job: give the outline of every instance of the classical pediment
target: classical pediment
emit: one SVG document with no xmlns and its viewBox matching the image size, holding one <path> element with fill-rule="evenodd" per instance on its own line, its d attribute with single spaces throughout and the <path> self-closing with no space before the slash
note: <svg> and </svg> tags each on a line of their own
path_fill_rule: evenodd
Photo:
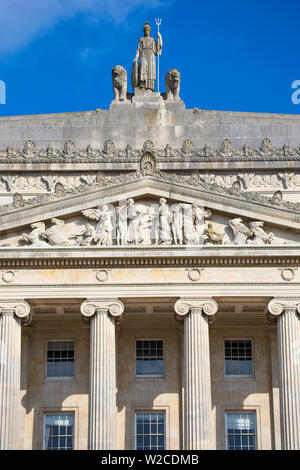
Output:
<svg viewBox="0 0 300 470">
<path fill-rule="evenodd" d="M 99 172 L 96 183 L 69 190 L 59 186 L 55 194 L 25 200 L 21 197 L 15 197 L 14 204 L 0 207 L 1 246 L 37 246 L 44 247 L 73 245 L 82 246 L 144 245 L 251 244 L 294 244 L 300 242 L 300 215 L 296 204 L 283 202 L 279 195 L 273 199 L 242 192 L 240 187 L 234 187 L 229 190 L 217 186 L 204 183 L 196 172 L 191 175 L 179 175 L 156 171 L 150 154 L 144 161 L 140 171 L 108 177 Z"/>
</svg>

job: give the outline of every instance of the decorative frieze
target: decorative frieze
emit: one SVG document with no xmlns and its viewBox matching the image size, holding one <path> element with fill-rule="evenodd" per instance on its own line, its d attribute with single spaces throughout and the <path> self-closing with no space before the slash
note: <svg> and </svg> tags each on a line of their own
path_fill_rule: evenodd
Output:
<svg viewBox="0 0 300 470">
<path fill-rule="evenodd" d="M 64 246 L 69 245 L 76 246 L 107 246 L 120 245 L 124 246 L 141 245 L 174 245 L 235 244 L 270 245 L 275 243 L 282 244 L 275 239 L 274 233 L 268 233 L 263 229 L 264 221 L 255 221 L 249 222 L 249 229 L 243 222 L 241 218 L 230 219 L 228 227 L 232 230 L 234 237 L 225 236 L 225 232 L 216 231 L 212 223 L 206 224 L 206 218 L 213 216 L 212 211 L 196 204 L 174 202 L 170 204 L 165 198 L 160 198 L 158 203 L 154 200 L 136 202 L 132 197 L 117 207 L 111 204 L 104 204 L 95 209 L 86 209 L 81 212 L 84 217 L 97 222 L 97 225 L 85 224 L 78 218 L 77 224 L 68 230 L 64 220 L 56 218 L 51 218 L 51 225 L 47 230 L 44 222 L 36 222 L 31 225 L 31 233 L 23 233 L 20 241 L 39 247 L 52 246 Z"/>
<path fill-rule="evenodd" d="M 205 161 L 255 161 L 266 160 L 270 161 L 291 160 L 296 160 L 300 158 L 300 147 L 291 147 L 286 144 L 281 147 L 274 147 L 270 139 L 264 138 L 259 147 L 251 147 L 246 144 L 239 148 L 233 147 L 230 139 L 225 139 L 219 148 L 213 148 L 207 145 L 202 148 L 195 148 L 191 140 L 186 139 L 180 149 L 173 149 L 167 144 L 163 149 L 155 147 L 152 141 L 146 141 L 142 149 L 132 149 L 129 145 L 124 149 L 118 149 L 110 139 L 104 142 L 102 149 L 94 149 L 89 145 L 84 149 L 77 149 L 75 145 L 72 141 L 66 141 L 62 149 L 55 149 L 49 145 L 46 149 L 37 149 L 35 143 L 30 140 L 26 141 L 22 149 L 14 149 L 10 146 L 5 150 L 0 150 L 0 163 L 15 162 L 65 162 L 72 161 L 75 163 L 97 161 L 111 161 L 120 162 L 125 160 L 134 161 L 138 161 L 144 151 L 151 151 L 156 158 L 160 161 L 178 160 Z"/>
</svg>

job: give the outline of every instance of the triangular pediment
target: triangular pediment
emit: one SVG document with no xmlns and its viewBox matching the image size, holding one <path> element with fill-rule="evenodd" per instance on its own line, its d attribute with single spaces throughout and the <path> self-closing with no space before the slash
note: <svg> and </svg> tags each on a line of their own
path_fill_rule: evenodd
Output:
<svg viewBox="0 0 300 470">
<path fill-rule="evenodd" d="M 78 238 L 83 226 L 90 224 L 95 229 L 100 222 L 94 216 L 88 217 L 82 212 L 108 205 L 115 212 L 111 219 L 118 226 L 118 206 L 126 203 L 129 199 L 133 199 L 136 207 L 144 208 L 149 217 L 148 223 L 150 232 L 147 243 L 159 243 L 159 236 L 152 234 L 159 229 L 159 215 L 160 199 L 165 198 L 167 209 L 173 213 L 182 211 L 182 225 L 190 223 L 188 218 L 192 217 L 195 230 L 195 206 L 210 211 L 211 215 L 203 218 L 202 228 L 211 236 L 210 243 L 219 243 L 221 239 L 218 235 L 224 234 L 222 243 L 232 243 L 239 231 L 243 230 L 243 225 L 250 229 L 249 224 L 260 221 L 260 227 L 265 233 L 272 232 L 279 244 L 300 243 L 300 214 L 296 205 L 270 200 L 265 197 L 242 193 L 237 190 L 226 190 L 220 187 L 204 185 L 194 175 L 180 179 L 169 174 L 166 178 L 159 172 L 149 175 L 136 172 L 105 179 L 100 177 L 96 184 L 68 191 L 64 187 L 54 195 L 26 200 L 16 200 L 13 205 L 1 206 L 0 211 L 0 246 L 18 246 L 26 244 L 26 237 L 22 237 L 23 233 L 28 234 L 32 232 L 31 224 L 42 223 L 46 231 L 53 225 L 52 219 L 59 219 L 66 230 L 66 238 L 71 239 L 71 232 L 78 228 Z M 150 227 L 150 220 L 156 220 L 156 228 Z M 275 242 L 268 239 L 266 244 Z M 233 224 L 229 224 L 229 220 L 235 220 Z M 180 204 L 180 209 L 175 209 Z M 189 214 L 184 214 L 185 209 Z M 57 226 L 61 223 L 56 221 Z"/>
</svg>

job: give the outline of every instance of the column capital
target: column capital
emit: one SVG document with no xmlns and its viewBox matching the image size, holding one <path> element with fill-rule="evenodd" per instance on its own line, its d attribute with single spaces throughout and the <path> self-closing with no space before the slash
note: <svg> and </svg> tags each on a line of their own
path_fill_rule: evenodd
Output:
<svg viewBox="0 0 300 470">
<path fill-rule="evenodd" d="M 113 298 L 104 298 L 100 299 L 93 298 L 85 300 L 81 305 L 80 310 L 84 318 L 85 319 L 89 319 L 96 314 L 98 310 L 105 311 L 115 318 L 121 317 L 124 311 L 124 304 L 117 299 Z"/>
<path fill-rule="evenodd" d="M 1 299 L 0 302 L 0 315 L 14 315 L 18 318 L 22 320 L 22 324 L 24 325 L 28 325 L 31 321 L 31 313 L 30 315 L 31 308 L 27 301 L 21 300 L 11 300 Z"/>
<path fill-rule="evenodd" d="M 277 319 L 284 311 L 289 310 L 295 311 L 299 313 L 300 313 L 300 297 L 277 297 L 279 298 L 274 298 L 269 302 L 268 307 L 268 317 L 270 321 L 273 321 Z"/>
<path fill-rule="evenodd" d="M 188 314 L 195 309 L 200 309 L 208 318 L 212 319 L 216 313 L 218 309 L 218 305 L 216 301 L 211 298 L 192 297 L 186 298 L 183 297 L 175 302 L 174 308 L 177 319 L 180 319 Z"/>
</svg>

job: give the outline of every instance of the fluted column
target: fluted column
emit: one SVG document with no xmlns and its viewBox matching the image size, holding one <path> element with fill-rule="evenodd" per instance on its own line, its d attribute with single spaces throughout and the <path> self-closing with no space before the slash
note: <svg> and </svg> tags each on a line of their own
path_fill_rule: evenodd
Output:
<svg viewBox="0 0 300 470">
<path fill-rule="evenodd" d="M 269 302 L 268 308 L 271 315 L 271 319 L 277 318 L 278 349 L 279 357 L 279 369 L 280 401 L 281 428 L 282 446 L 282 450 L 300 450 L 300 318 L 299 314 L 300 310 L 300 298 L 275 298 Z"/>
<path fill-rule="evenodd" d="M 22 320 L 28 320 L 30 317 L 30 307 L 28 303 L 24 301 L 0 301 L 0 450 L 7 450 L 18 449 L 20 437 L 18 431 L 18 422 L 20 406 L 20 385 L 21 343 L 21 330 Z"/>
<path fill-rule="evenodd" d="M 117 448 L 117 419 L 116 396 L 116 356 L 115 333 L 115 320 L 121 316 L 124 310 L 123 304 L 119 301 L 115 299 L 88 299 L 81 306 L 81 312 L 85 320 L 90 320 L 90 370 L 89 393 L 89 435 L 88 439 L 89 449 L 94 450 L 113 450 Z"/>
<path fill-rule="evenodd" d="M 211 395 L 210 360 L 209 337 L 209 322 L 214 316 L 217 311 L 217 304 L 213 299 L 199 298 L 182 298 L 175 303 L 175 312 L 178 319 L 184 317 L 184 437 L 183 441 L 185 450 L 207 450 L 212 448 Z"/>
</svg>

